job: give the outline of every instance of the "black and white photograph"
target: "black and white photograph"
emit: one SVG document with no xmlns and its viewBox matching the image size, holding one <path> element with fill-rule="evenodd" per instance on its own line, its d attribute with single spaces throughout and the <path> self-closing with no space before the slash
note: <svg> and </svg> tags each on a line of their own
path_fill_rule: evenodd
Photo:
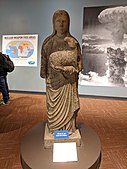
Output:
<svg viewBox="0 0 127 169">
<path fill-rule="evenodd" d="M 82 43 L 82 47 L 83 63 L 84 67 L 82 72 L 80 73 L 79 80 L 79 84 L 81 85 L 100 86 L 123 87 L 127 87 L 127 6 L 121 6 L 111 6 L 89 7 L 84 7 L 83 14 L 83 22 Z"/>
</svg>

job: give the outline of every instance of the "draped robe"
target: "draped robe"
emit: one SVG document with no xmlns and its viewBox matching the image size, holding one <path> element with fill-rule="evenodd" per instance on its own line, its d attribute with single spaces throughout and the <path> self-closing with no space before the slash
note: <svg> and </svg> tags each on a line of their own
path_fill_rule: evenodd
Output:
<svg viewBox="0 0 127 169">
<path fill-rule="evenodd" d="M 77 67 L 75 68 L 79 71 L 71 74 L 67 71 L 62 71 L 54 69 L 51 66 L 49 60 L 50 55 L 54 52 L 59 51 L 63 51 L 70 50 L 69 46 L 68 45 L 64 40 L 64 38 L 61 38 L 56 35 L 55 35 L 51 38 L 49 38 L 47 42 L 42 46 L 42 50 L 41 55 L 42 53 L 41 60 L 41 77 L 46 79 L 46 102 L 47 108 L 48 122 L 48 126 L 49 130 L 51 133 L 56 130 L 60 130 L 65 129 L 71 132 L 73 132 L 76 118 L 76 115 L 80 107 L 79 103 L 78 90 L 78 72 L 81 71 L 82 67 L 81 55 L 80 48 L 79 44 L 77 42 L 77 58 L 76 62 Z"/>
</svg>

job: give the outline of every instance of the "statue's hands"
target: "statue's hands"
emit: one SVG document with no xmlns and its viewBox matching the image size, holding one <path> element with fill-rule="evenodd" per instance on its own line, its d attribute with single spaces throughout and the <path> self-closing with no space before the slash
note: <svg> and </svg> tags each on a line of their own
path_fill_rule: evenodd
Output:
<svg viewBox="0 0 127 169">
<path fill-rule="evenodd" d="M 76 67 L 70 66 L 64 66 L 64 73 L 70 74 L 70 75 L 76 72 L 78 71 L 74 68 Z"/>
</svg>

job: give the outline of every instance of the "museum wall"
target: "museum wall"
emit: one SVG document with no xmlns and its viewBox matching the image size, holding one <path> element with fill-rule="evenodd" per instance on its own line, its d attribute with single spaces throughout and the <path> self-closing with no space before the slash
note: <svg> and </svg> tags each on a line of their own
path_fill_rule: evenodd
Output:
<svg viewBox="0 0 127 169">
<path fill-rule="evenodd" d="M 71 20 L 70 31 L 73 36 L 77 38 L 81 46 L 82 40 L 83 16 L 83 8 L 86 7 L 95 6 L 118 5 L 125 5 L 127 4 L 126 0 L 35 0 L 24 0 L 20 1 L 14 0 L 0 0 L 0 29 L 1 41 L 0 50 L 2 50 L 2 35 L 8 35 L 31 34 L 38 34 L 39 39 L 38 40 L 38 54 L 37 56 L 38 60 L 37 67 L 15 67 L 14 72 L 8 74 L 8 79 L 10 90 L 18 91 L 41 92 L 45 92 L 45 80 L 40 77 L 40 56 L 41 46 L 43 41 L 46 37 L 52 33 L 52 16 L 54 12 L 58 9 L 62 9 L 67 10 L 70 15 Z M 127 87 L 106 87 L 79 85 L 79 95 L 101 96 L 122 97 L 127 98 Z"/>
</svg>

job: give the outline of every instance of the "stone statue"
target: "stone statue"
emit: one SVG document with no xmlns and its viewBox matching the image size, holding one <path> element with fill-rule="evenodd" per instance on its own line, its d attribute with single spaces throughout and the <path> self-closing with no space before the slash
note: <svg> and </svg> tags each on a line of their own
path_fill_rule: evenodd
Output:
<svg viewBox="0 0 127 169">
<path fill-rule="evenodd" d="M 82 60 L 80 47 L 78 41 L 70 34 L 69 30 L 70 20 L 69 16 L 67 12 L 63 10 L 59 10 L 54 13 L 53 18 L 53 32 L 50 36 L 45 39 L 42 46 L 41 55 L 41 71 L 40 76 L 46 80 L 46 98 L 48 121 L 47 125 L 48 125 L 49 132 L 52 133 L 56 130 L 68 130 L 70 134 L 71 133 L 75 132 L 76 128 L 76 119 L 77 113 L 80 107 L 79 105 L 78 88 L 78 75 L 82 68 Z"/>
</svg>

